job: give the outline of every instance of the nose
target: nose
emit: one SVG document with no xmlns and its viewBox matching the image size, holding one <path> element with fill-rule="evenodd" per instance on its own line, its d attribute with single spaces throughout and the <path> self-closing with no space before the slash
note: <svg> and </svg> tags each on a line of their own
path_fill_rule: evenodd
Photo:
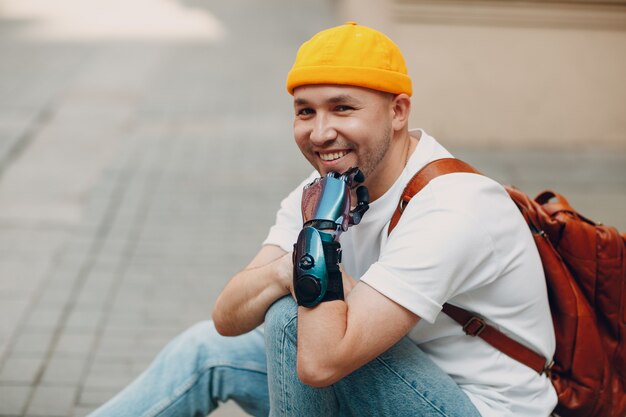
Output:
<svg viewBox="0 0 626 417">
<path fill-rule="evenodd" d="M 328 142 L 335 140 L 337 137 L 337 131 L 333 126 L 328 116 L 320 112 L 316 116 L 313 122 L 312 130 L 310 134 L 310 140 L 313 144 L 318 145 L 322 145 Z"/>
</svg>

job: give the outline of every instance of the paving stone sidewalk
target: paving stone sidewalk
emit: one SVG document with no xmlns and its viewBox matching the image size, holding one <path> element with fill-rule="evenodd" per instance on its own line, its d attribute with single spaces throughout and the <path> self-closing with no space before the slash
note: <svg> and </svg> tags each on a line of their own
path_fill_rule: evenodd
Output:
<svg viewBox="0 0 626 417">
<path fill-rule="evenodd" d="M 82 416 L 112 396 L 144 369 L 158 350 L 173 336 L 195 322 L 209 318 L 213 302 L 228 278 L 255 254 L 280 199 L 307 169 L 291 141 L 291 102 L 284 90 L 284 76 L 298 45 L 317 29 L 335 23 L 331 5 L 323 2 L 196 2 L 180 2 L 213 13 L 226 29 L 224 39 L 218 42 L 54 42 L 23 40 L 18 35 L 25 22 L 0 20 L 0 319 L 0 416 Z M 235 405 L 219 411 L 222 416 L 243 416 Z"/>
<path fill-rule="evenodd" d="M 212 11 L 228 30 L 222 42 L 65 42 L 25 41 L 16 34 L 23 23 L 0 19 L 0 417 L 33 416 L 63 417 L 82 416 L 106 400 L 137 376 L 169 339 L 193 323 L 209 318 L 213 302 L 228 278 L 256 253 L 280 200 L 310 169 L 291 141 L 291 102 L 282 85 L 297 46 L 316 30 L 338 23 L 332 2 L 268 1 L 188 1 L 183 4 Z M 565 192 L 585 213 L 626 230 L 626 156 L 623 151 L 567 152 L 561 153 L 532 150 L 451 149 L 504 183 L 514 183 L 532 194 L 547 184 Z M 243 416 L 240 410 L 231 404 L 217 413 L 222 416 Z"/>
</svg>

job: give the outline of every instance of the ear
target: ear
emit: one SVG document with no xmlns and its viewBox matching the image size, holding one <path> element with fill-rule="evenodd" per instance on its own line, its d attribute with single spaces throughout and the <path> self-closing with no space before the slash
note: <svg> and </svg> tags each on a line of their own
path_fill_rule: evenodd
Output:
<svg viewBox="0 0 626 417">
<path fill-rule="evenodd" d="M 403 129 L 407 126 L 411 108 L 411 103 L 410 98 L 407 94 L 402 93 L 393 97 L 391 104 L 393 113 L 392 126 L 395 131 L 399 131 Z"/>
</svg>

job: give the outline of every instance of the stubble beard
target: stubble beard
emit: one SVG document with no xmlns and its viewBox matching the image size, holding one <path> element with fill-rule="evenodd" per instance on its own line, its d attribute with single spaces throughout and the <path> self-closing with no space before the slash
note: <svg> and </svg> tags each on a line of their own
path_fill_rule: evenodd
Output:
<svg viewBox="0 0 626 417">
<path fill-rule="evenodd" d="M 363 161 L 360 161 L 358 168 L 362 171 L 365 176 L 366 180 L 371 176 L 379 173 L 377 171 L 382 161 L 388 153 L 391 142 L 391 127 L 388 127 L 382 134 L 382 140 L 376 141 L 376 147 L 367 155 L 367 159 Z"/>
</svg>

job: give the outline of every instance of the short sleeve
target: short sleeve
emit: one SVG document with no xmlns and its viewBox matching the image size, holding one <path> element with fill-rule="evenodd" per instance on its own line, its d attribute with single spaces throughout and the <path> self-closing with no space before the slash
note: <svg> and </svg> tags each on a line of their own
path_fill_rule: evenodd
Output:
<svg viewBox="0 0 626 417">
<path fill-rule="evenodd" d="M 465 208 L 439 201 L 429 185 L 413 199 L 404 212 L 397 226 L 391 234 L 382 250 L 378 261 L 369 268 L 361 279 L 382 294 L 416 314 L 432 324 L 441 310 L 443 304 L 456 295 L 470 291 L 492 281 L 497 274 L 497 270 L 492 240 Z"/>
</svg>

